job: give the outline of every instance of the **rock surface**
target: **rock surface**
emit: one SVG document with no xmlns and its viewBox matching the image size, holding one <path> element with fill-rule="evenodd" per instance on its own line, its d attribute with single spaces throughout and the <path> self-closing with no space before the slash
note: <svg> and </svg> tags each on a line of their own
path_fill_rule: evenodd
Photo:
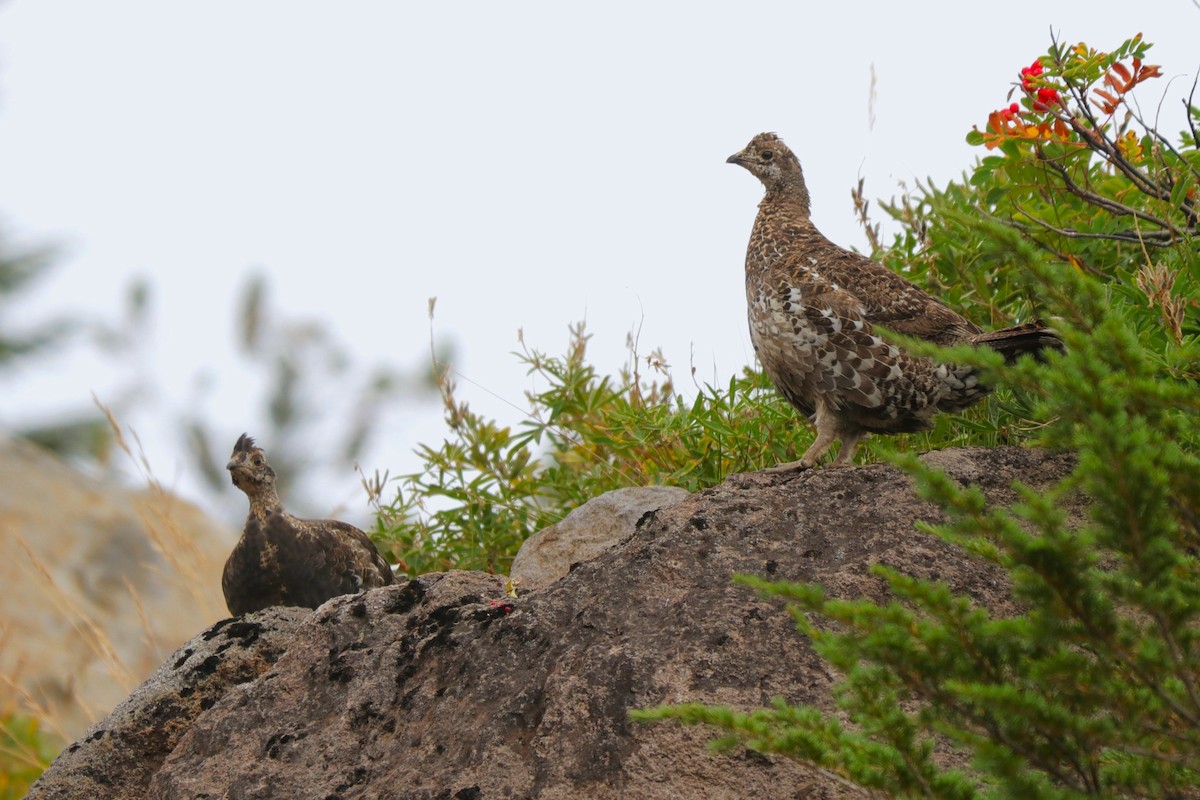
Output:
<svg viewBox="0 0 1200 800">
<path fill-rule="evenodd" d="M 297 628 L 312 614 L 308 608 L 272 608 L 239 618 L 228 618 L 219 622 L 181 648 L 104 721 L 90 729 L 85 737 L 68 747 L 53 764 L 56 780 L 43 782 L 27 795 L 61 799 L 145 796 L 145 787 L 194 721 L 235 687 L 248 685 L 269 668 L 292 643 Z M 113 786 L 139 787 L 126 794 Z M 119 776 L 116 785 L 109 778 Z"/>
<path fill-rule="evenodd" d="M 867 570 L 879 561 L 916 575 L 941 579 L 999 611 L 1010 609 L 1000 573 L 913 529 L 914 519 L 937 520 L 939 513 L 915 499 L 908 481 L 889 466 L 871 466 L 786 475 L 742 474 L 643 519 L 633 536 L 542 589 L 508 600 L 498 577 L 466 572 L 445 573 L 334 600 L 300 620 L 279 615 L 222 624 L 194 639 L 116 714 L 57 760 L 28 795 L 39 798 L 424 798 L 830 798 L 856 795 L 829 778 L 790 761 L 743 751 L 721 756 L 705 750 L 713 731 L 670 724 L 634 725 L 627 710 L 667 702 L 699 701 L 751 708 L 777 697 L 829 707 L 832 672 L 799 635 L 781 606 L 729 581 L 734 571 L 823 583 L 833 595 L 882 597 L 883 587 Z M 977 482 L 994 501 L 1012 502 L 1011 480 L 1046 489 L 1070 470 L 1070 457 L 1020 449 L 946 451 L 926 457 L 963 482 Z M 233 625 L 263 625 L 257 639 L 284 653 L 262 672 L 235 666 L 257 658 Z M 101 758 L 109 730 L 141 730 L 121 740 L 123 758 Z M 204 685 L 202 702 L 182 691 Z M 215 642 L 228 645 L 222 654 L 202 650 Z"/>
<path fill-rule="evenodd" d="M 638 521 L 646 514 L 672 505 L 689 496 L 689 492 L 679 487 L 649 486 L 617 489 L 594 498 L 574 510 L 559 522 L 535 533 L 525 541 L 515 557 L 509 574 L 521 590 L 528 590 L 546 585 L 568 574 L 573 564 L 592 560 L 634 533 Z"/>
<path fill-rule="evenodd" d="M 90 477 L 31 443 L 0 434 L 0 631 L 0 674 L 15 687 L 17 706 L 31 710 L 69 741 L 104 716 L 191 634 L 227 615 L 220 587 L 220 569 L 238 533 L 166 491 L 136 490 Z"/>
</svg>

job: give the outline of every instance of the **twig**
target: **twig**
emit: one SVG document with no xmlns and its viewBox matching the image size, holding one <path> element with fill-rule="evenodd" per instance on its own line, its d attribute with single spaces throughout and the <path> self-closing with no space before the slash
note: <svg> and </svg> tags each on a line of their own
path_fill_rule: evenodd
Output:
<svg viewBox="0 0 1200 800">
<path fill-rule="evenodd" d="M 1002 224 L 1007 224 L 1026 234 L 1035 245 L 1050 253 L 1063 262 L 1075 265 L 1097 278 L 1108 278 L 1103 272 L 1076 258 L 1033 236 L 1033 229 L 1013 220 L 1002 220 L 998 218 L 991 217 Z M 1071 238 L 1112 238 L 1101 234 L 1082 234 L 1075 231 L 1058 229 L 1030 215 L 1018 206 L 1013 206 L 1050 231 Z"/>
<path fill-rule="evenodd" d="M 1054 160 L 1038 155 L 1040 160 L 1059 174 L 1069 191 L 1092 205 L 1102 208 L 1118 216 L 1132 216 L 1162 228 L 1164 232 L 1170 232 L 1173 238 L 1183 238 L 1186 233 L 1196 233 L 1190 229 L 1182 230 L 1167 221 L 1093 192 L 1078 185 L 1070 175 L 1069 170 Z M 1136 237 L 1131 241 L 1137 241 Z"/>
<path fill-rule="evenodd" d="M 1193 101 L 1197 87 L 1197 82 L 1200 81 L 1200 70 L 1198 70 L 1196 79 L 1194 81 L 1191 91 L 1187 100 L 1183 101 L 1190 130 L 1193 137 L 1193 142 L 1196 147 L 1200 147 L 1200 133 L 1198 133 L 1194 121 L 1193 109 L 1194 109 Z M 1194 2 L 1200 3 L 1200 0 L 1194 0 Z"/>
<path fill-rule="evenodd" d="M 1034 216 L 1014 203 L 1014 208 L 1024 214 L 1034 223 L 1047 231 L 1069 238 L 1102 240 L 1126 242 L 1136 244 L 1146 243 L 1158 247 L 1167 247 L 1172 245 L 1177 241 L 1166 231 L 1144 232 L 1140 234 L 1127 232 L 1101 233 L 1092 233 L 1057 227 L 1041 219 Z M 1025 233 L 1029 233 L 1034 230 L 1031 226 L 1023 224 L 1014 220 L 1007 223 Z"/>
<path fill-rule="evenodd" d="M 1170 142 L 1167 138 L 1160 134 L 1156 127 L 1147 124 L 1140 113 L 1131 112 L 1133 117 L 1146 131 L 1154 137 L 1156 144 L 1162 147 L 1175 156 L 1179 163 L 1198 179 L 1200 179 L 1200 170 L 1191 164 Z M 1197 214 L 1193 204 L 1185 197 L 1182 204 L 1182 210 L 1191 225 L 1195 225 L 1197 221 Z M 1175 185 L 1174 181 L 1170 179 L 1170 167 L 1160 155 L 1159 160 L 1163 170 L 1168 174 L 1167 183 L 1168 198 Z M 1190 113 L 1189 115 L 1189 124 L 1191 124 Z"/>
<path fill-rule="evenodd" d="M 851 189 L 852 201 L 859 223 L 863 228 L 871 245 L 873 254 L 883 252 L 883 248 L 879 238 L 880 228 L 879 224 L 872 225 L 869 216 L 869 201 L 865 199 L 865 193 L 864 188 L 865 178 L 860 176 L 856 187 Z"/>
</svg>

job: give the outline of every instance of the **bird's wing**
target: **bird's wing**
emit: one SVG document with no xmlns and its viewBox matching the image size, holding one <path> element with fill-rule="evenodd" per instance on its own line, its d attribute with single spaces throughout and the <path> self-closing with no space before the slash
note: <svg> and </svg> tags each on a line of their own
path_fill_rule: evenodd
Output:
<svg viewBox="0 0 1200 800">
<path fill-rule="evenodd" d="M 342 552 L 340 539 L 307 520 L 300 520 L 285 513 L 271 513 L 265 524 L 270 542 L 275 545 L 280 574 L 286 593 L 286 603 L 314 608 L 332 597 L 357 592 L 358 587 L 352 576 L 340 566 L 346 559 Z"/>
<path fill-rule="evenodd" d="M 809 388 L 844 408 L 877 409 L 885 404 L 889 393 L 885 384 L 901 377 L 901 351 L 874 332 L 860 298 L 819 274 L 809 272 L 799 280 L 792 274 L 779 272 L 773 281 L 770 313 L 774 315 L 779 344 L 785 350 L 782 357 L 796 359 L 795 365 L 784 365 L 779 372 L 804 375 Z"/>
<path fill-rule="evenodd" d="M 804 238 L 804 246 L 786 261 L 786 268 L 792 273 L 816 269 L 823 280 L 853 295 L 859 301 L 864 319 L 872 324 L 906 335 L 942 344 L 962 341 L 979 332 L 979 328 L 896 272 L 867 257 L 836 245 L 814 229 L 784 228 L 785 235 Z"/>
<path fill-rule="evenodd" d="M 268 541 L 274 546 L 280 579 L 284 589 L 284 604 L 315 608 L 332 597 L 354 593 L 383 584 L 382 576 L 363 571 L 362 562 L 369 559 L 360 546 L 340 528 L 346 523 L 297 519 L 286 513 L 277 512 L 270 515 L 265 524 Z"/>
<path fill-rule="evenodd" d="M 363 588 L 373 588 L 394 583 L 394 575 L 389 564 L 379 552 L 375 544 L 365 532 L 350 524 L 334 520 L 321 521 L 342 540 L 351 558 L 351 565 L 363 579 Z"/>
</svg>

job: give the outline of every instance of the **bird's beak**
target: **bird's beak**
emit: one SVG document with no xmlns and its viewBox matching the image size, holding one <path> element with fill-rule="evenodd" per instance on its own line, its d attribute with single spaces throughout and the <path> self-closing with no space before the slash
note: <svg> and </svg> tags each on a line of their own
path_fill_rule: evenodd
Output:
<svg viewBox="0 0 1200 800">
<path fill-rule="evenodd" d="M 727 158 L 726 163 L 741 165 L 744 163 L 744 151 L 741 151 Z"/>
<path fill-rule="evenodd" d="M 236 461 L 231 460 L 227 463 L 226 468 L 227 470 L 232 471 L 238 466 Z"/>
</svg>

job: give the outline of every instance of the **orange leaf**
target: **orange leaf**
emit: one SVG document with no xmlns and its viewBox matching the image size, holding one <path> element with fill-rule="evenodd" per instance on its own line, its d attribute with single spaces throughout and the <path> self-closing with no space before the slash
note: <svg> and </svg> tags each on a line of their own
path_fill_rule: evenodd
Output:
<svg viewBox="0 0 1200 800">
<path fill-rule="evenodd" d="M 1118 98 L 1108 92 L 1095 88 L 1094 93 L 1114 105 L 1118 103 Z"/>
<path fill-rule="evenodd" d="M 1134 160 L 1140 159 L 1144 150 L 1133 131 L 1128 131 L 1125 135 L 1117 139 L 1117 144 L 1120 151 L 1127 159 Z"/>
<path fill-rule="evenodd" d="M 1116 72 L 1123 80 L 1128 81 L 1130 80 L 1131 76 L 1130 70 L 1120 63 L 1117 62 L 1112 65 L 1111 69 Z"/>
</svg>

